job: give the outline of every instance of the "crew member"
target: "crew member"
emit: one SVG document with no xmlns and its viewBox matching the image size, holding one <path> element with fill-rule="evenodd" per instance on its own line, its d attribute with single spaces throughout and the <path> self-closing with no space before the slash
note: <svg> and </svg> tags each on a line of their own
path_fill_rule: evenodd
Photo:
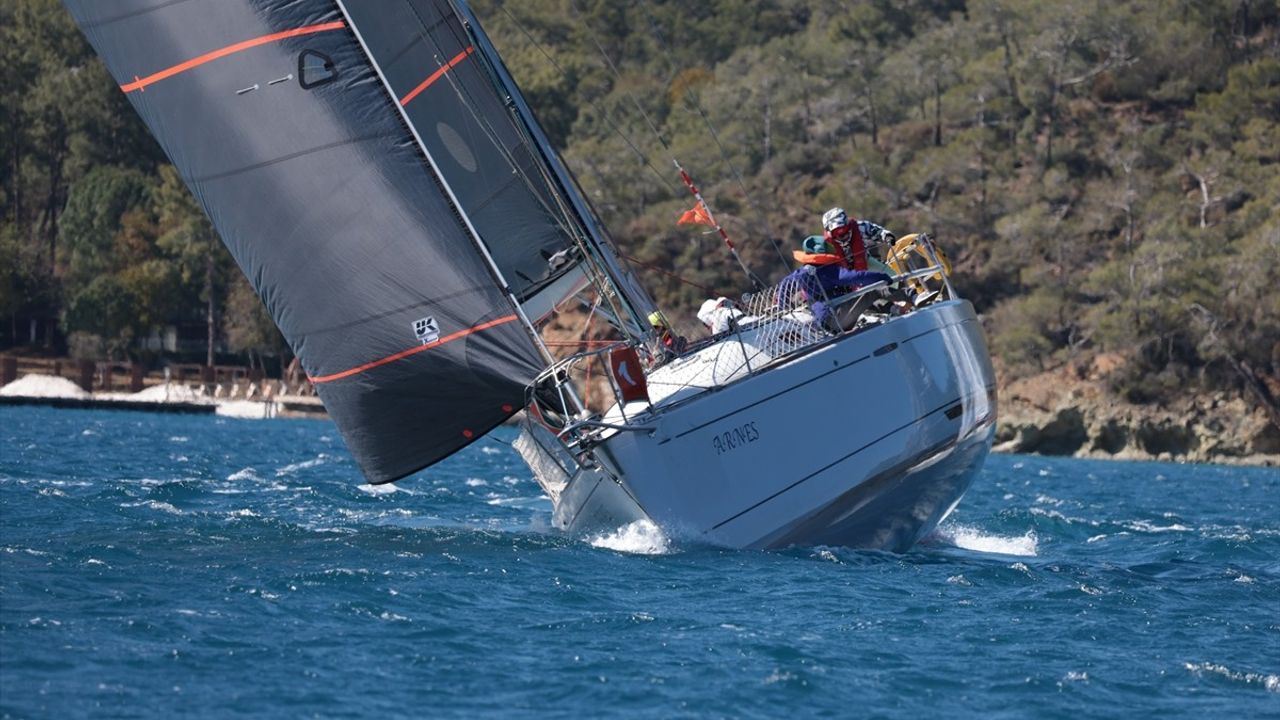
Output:
<svg viewBox="0 0 1280 720">
<path fill-rule="evenodd" d="M 856 259 L 857 255 L 854 251 L 860 249 L 860 245 L 849 241 L 846 245 L 850 252 L 846 253 L 844 248 L 834 247 L 821 237 L 811 236 L 805 240 L 802 251 L 796 251 L 793 256 L 803 264 L 779 283 L 775 297 L 777 303 L 785 307 L 796 292 L 800 292 L 811 305 L 816 323 L 829 327 L 827 301 L 877 282 L 892 282 L 891 276 L 886 273 L 866 270 L 865 252 L 862 252 L 861 269 L 853 269 L 845 263 Z M 835 321 L 837 328 L 842 324 Z"/>
<path fill-rule="evenodd" d="M 744 316 L 743 312 L 735 307 L 733 301 L 724 296 L 712 299 L 707 299 L 701 306 L 697 314 L 698 319 L 704 324 L 712 335 L 723 333 L 732 329 L 733 324 Z"/>
<path fill-rule="evenodd" d="M 675 333 L 671 328 L 670 324 L 661 311 L 654 311 L 648 315 L 648 320 L 655 332 L 659 344 L 662 349 L 662 356 L 658 361 L 665 362 L 683 353 L 687 345 L 687 339 Z"/>
<path fill-rule="evenodd" d="M 887 272 L 887 268 L 881 263 L 873 258 L 868 258 L 867 247 L 886 244 L 891 245 L 896 239 L 895 235 L 878 224 L 864 220 L 852 220 L 843 208 L 834 207 L 822 214 L 823 238 L 849 270 L 879 270 Z"/>
</svg>

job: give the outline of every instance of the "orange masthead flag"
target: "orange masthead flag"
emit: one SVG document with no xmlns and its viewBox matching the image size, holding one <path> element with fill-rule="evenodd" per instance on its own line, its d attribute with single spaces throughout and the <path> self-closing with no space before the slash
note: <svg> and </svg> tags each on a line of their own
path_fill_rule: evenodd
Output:
<svg viewBox="0 0 1280 720">
<path fill-rule="evenodd" d="M 691 210 L 684 212 L 678 220 L 678 224 L 701 224 L 714 227 L 715 223 L 711 220 L 710 216 L 703 203 L 700 200 Z"/>
</svg>

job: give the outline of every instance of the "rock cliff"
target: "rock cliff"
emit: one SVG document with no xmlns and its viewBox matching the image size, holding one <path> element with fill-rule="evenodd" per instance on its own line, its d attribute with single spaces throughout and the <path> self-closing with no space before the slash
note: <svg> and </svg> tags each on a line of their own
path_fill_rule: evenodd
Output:
<svg viewBox="0 0 1280 720">
<path fill-rule="evenodd" d="M 1121 400 L 1108 391 L 1107 376 L 1123 362 L 1118 356 L 1104 355 L 1086 362 L 1066 366 L 1035 376 L 1002 383 L 995 451 L 1115 459 L 1165 460 L 1179 462 L 1244 464 L 1280 467 L 1280 431 L 1249 398 L 1220 393 L 1185 397 L 1164 405 L 1137 405 Z"/>
</svg>

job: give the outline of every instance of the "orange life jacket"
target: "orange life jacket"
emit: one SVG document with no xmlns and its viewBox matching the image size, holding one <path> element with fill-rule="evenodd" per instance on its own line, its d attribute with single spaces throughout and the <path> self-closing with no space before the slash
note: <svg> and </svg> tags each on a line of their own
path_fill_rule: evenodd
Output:
<svg viewBox="0 0 1280 720">
<path fill-rule="evenodd" d="M 830 253 L 824 253 L 818 254 L 808 253 L 802 250 L 794 250 L 793 255 L 794 259 L 801 264 L 812 265 L 844 264 L 844 260 L 841 255 Z"/>
<path fill-rule="evenodd" d="M 831 239 L 829 231 L 824 233 L 824 238 L 828 247 L 836 249 L 831 253 L 809 253 L 802 250 L 793 250 L 793 257 L 797 262 L 808 265 L 821 265 L 840 264 L 851 270 L 868 270 L 865 245 L 859 229 L 854 222 L 851 227 L 852 235 L 850 245 L 851 257 L 846 257 L 839 244 Z"/>
</svg>

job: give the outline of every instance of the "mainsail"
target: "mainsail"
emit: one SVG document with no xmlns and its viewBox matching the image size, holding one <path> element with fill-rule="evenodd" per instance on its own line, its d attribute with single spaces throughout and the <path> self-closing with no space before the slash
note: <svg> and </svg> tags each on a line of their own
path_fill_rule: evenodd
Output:
<svg viewBox="0 0 1280 720">
<path fill-rule="evenodd" d="M 492 255 L 518 300 L 525 301 L 558 274 L 579 263 L 575 238 L 583 235 L 575 216 L 562 201 L 536 152 L 529 145 L 518 118 L 487 75 L 485 62 L 447 1 L 338 2 L 433 164 Z"/>
<path fill-rule="evenodd" d="M 473 122 L 464 114 L 483 102 L 419 116 L 415 109 L 437 106 L 423 94 L 463 82 L 465 46 L 442 46 L 446 62 L 430 64 L 404 95 L 391 95 L 403 66 L 382 77 L 343 9 L 330 0 L 66 0 L 77 22 L 183 177 L 297 354 L 369 481 L 393 481 L 447 456 L 479 437 L 523 406 L 525 388 L 544 364 L 519 303 L 562 271 L 574 254 L 571 236 L 547 230 L 563 223 L 552 191 L 527 180 L 539 177 L 527 154 L 498 124 Z M 489 167 L 495 137 L 521 176 L 504 184 L 494 173 L 471 185 L 446 163 L 489 173 L 512 172 Z M 370 12 L 370 29 L 383 22 L 378 12 Z M 398 3 L 377 3 L 379 12 Z"/>
<path fill-rule="evenodd" d="M 498 55 L 466 4 L 452 0 L 383 0 L 376 3 L 337 1 L 432 163 L 528 314 L 537 321 L 572 289 L 587 281 L 587 273 L 573 272 L 586 260 L 591 280 L 618 305 L 612 310 L 629 334 L 640 335 L 648 329 L 643 319 L 656 307 L 628 269 L 618 261 L 604 231 L 546 137 Z"/>
</svg>

